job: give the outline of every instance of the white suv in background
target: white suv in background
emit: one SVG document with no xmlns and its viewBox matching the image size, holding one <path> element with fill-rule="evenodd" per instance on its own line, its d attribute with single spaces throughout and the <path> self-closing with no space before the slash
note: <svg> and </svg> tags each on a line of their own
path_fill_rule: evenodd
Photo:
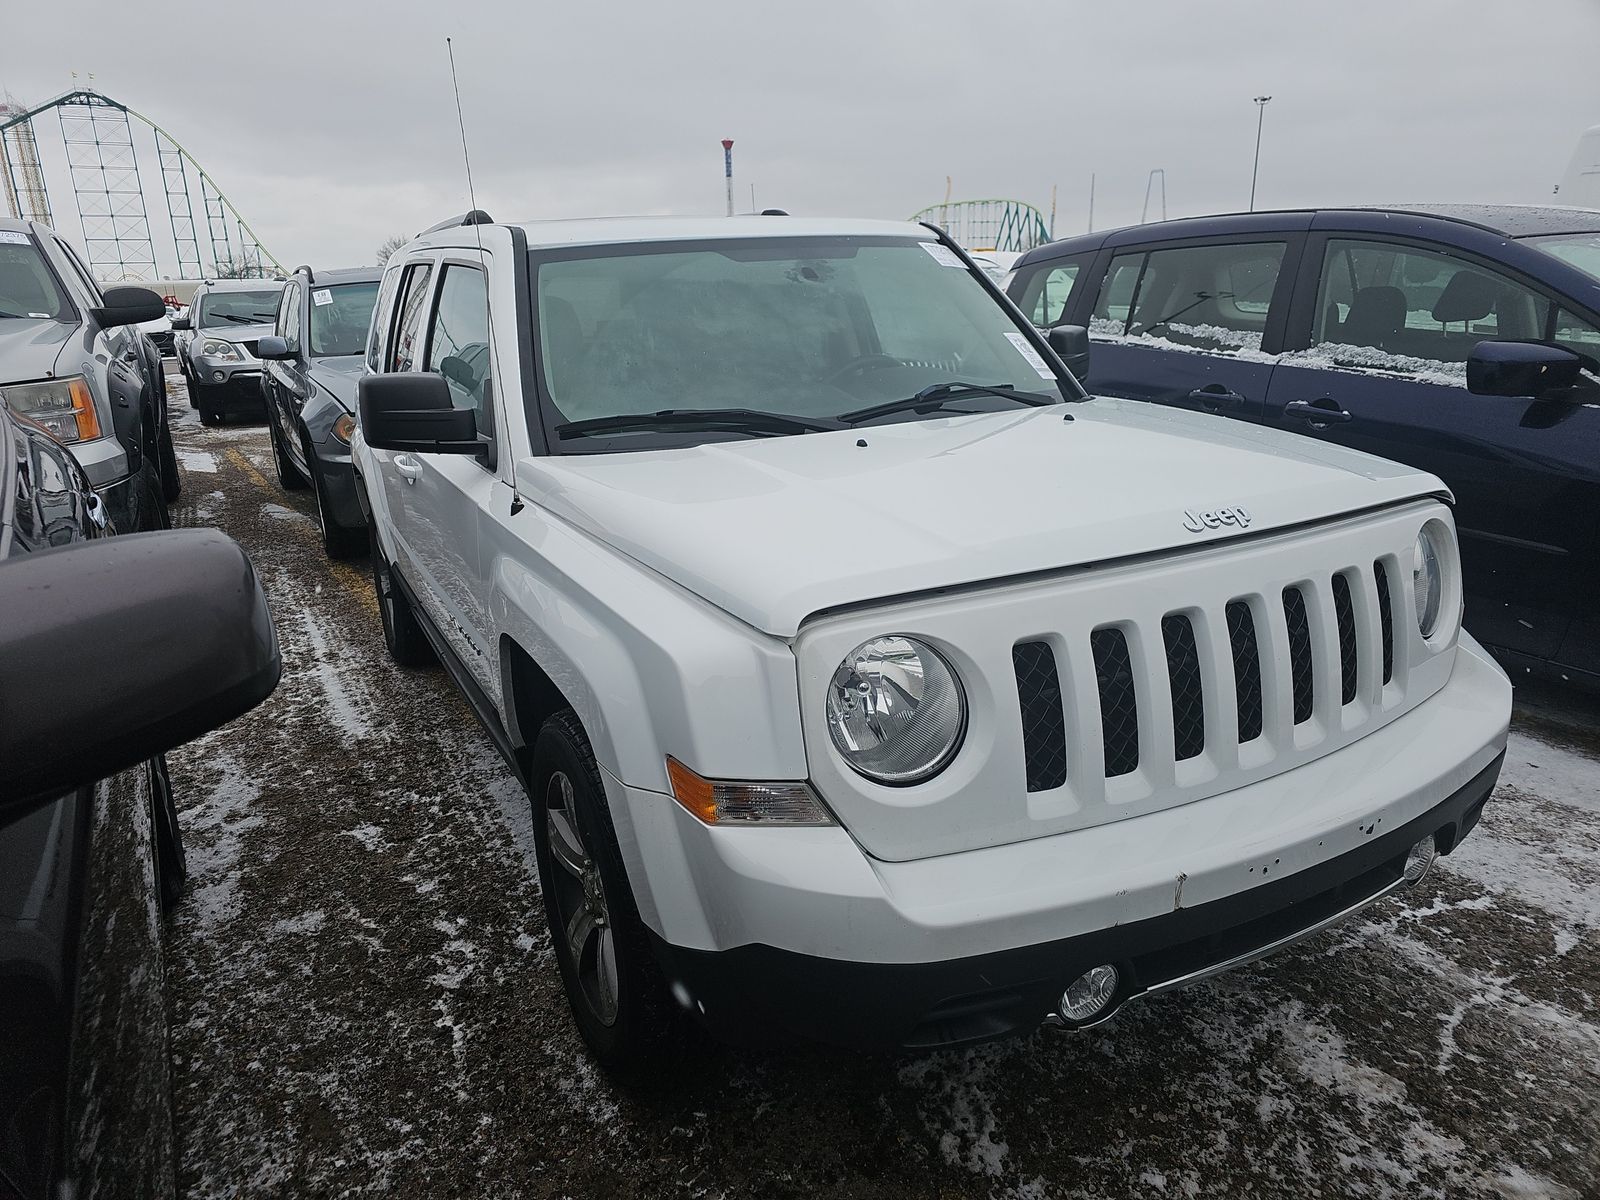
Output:
<svg viewBox="0 0 1600 1200">
<path fill-rule="evenodd" d="M 1128 999 L 1198 979 L 1293 941 L 1415 881 L 1474 826 L 1500 770 L 1511 700 L 1507 678 L 1460 628 L 1462 590 L 1449 497 L 1435 477 L 1353 452 L 1149 405 L 1085 398 L 1058 356 L 1083 352 L 1081 329 L 1041 336 L 946 237 L 920 225 L 787 218 L 621 219 L 499 226 L 478 212 L 428 231 L 391 258 L 379 295 L 353 448 L 387 645 L 402 664 L 441 658 L 530 792 L 544 900 L 574 1017 L 598 1059 L 621 1067 L 651 1048 L 680 1010 L 731 1041 L 794 1034 L 861 1048 L 950 1046 L 1053 1024 L 1082 1027 L 1105 1019 Z"/>
</svg>

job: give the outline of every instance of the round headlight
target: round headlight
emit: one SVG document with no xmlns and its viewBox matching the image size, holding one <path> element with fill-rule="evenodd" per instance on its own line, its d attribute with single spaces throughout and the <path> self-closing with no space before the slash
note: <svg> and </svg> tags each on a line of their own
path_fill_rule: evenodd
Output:
<svg viewBox="0 0 1600 1200">
<path fill-rule="evenodd" d="M 1413 566 L 1413 589 L 1416 617 L 1420 633 L 1425 638 L 1431 637 L 1437 626 L 1442 606 L 1443 592 L 1442 555 L 1431 525 L 1425 525 L 1419 533 L 1414 547 Z"/>
<path fill-rule="evenodd" d="M 965 698 L 954 669 L 931 647 L 907 637 L 891 635 L 874 639 L 854 648 L 834 673 L 828 688 L 827 719 L 832 740 L 850 766 L 865 777 L 884 784 L 903 785 L 923 781 L 945 768 L 959 747 L 965 728 Z"/>
</svg>

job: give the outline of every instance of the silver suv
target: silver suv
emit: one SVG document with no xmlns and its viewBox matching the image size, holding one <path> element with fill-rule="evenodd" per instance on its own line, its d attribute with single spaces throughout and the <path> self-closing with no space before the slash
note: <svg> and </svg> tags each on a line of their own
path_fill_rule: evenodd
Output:
<svg viewBox="0 0 1600 1200">
<path fill-rule="evenodd" d="M 168 503 L 178 498 L 180 479 L 167 421 L 167 400 L 159 353 L 137 325 L 164 315 L 165 307 L 158 294 L 141 287 L 111 287 L 102 292 L 78 254 L 48 226 L 37 222 L 0 218 L 0 404 L 70 447 L 121 532 L 165 528 Z"/>
<path fill-rule="evenodd" d="M 189 390 L 190 402 L 207 425 L 228 416 L 257 415 L 263 411 L 262 364 L 257 354 L 258 339 L 271 333 L 284 288 L 283 280 L 206 281 L 196 290 L 187 315 L 173 319 L 173 328 L 178 331 L 177 356 Z"/>
</svg>

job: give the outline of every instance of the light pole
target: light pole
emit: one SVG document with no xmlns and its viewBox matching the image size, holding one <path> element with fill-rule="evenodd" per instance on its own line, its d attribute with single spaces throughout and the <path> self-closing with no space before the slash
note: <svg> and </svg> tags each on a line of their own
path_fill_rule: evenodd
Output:
<svg viewBox="0 0 1600 1200">
<path fill-rule="evenodd" d="M 1252 98 L 1258 109 L 1258 126 L 1251 189 L 1249 210 L 1253 213 L 1255 200 L 1257 179 L 1259 168 L 1259 157 L 1265 106 L 1273 98 L 1269 95 L 1262 95 Z"/>
</svg>

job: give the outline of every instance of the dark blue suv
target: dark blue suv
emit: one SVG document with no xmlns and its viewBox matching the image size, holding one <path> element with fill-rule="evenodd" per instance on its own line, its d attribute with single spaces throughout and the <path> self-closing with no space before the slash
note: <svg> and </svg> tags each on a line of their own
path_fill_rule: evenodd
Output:
<svg viewBox="0 0 1600 1200">
<path fill-rule="evenodd" d="M 1419 206 L 1402 209 L 1313 210 L 1195 218 L 1097 233 L 1037 248 L 1017 261 L 1007 292 L 1039 326 L 1087 326 L 1092 346 L 1084 382 L 1092 393 L 1199 410 L 1326 440 L 1432 471 L 1455 495 L 1467 589 L 1466 626 L 1510 663 L 1600 685 L 1600 212 L 1558 208 Z"/>
</svg>

